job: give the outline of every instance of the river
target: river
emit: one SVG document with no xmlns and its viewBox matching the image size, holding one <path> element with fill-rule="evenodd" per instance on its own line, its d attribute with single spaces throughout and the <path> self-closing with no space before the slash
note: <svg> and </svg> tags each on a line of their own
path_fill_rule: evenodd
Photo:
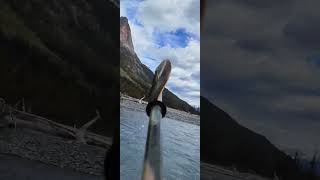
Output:
<svg viewBox="0 0 320 180">
<path fill-rule="evenodd" d="M 164 118 L 161 125 L 163 164 L 163 178 L 168 180 L 172 179 L 179 180 L 195 180 L 200 179 L 200 126 L 182 122 L 167 118 Z M 121 179 L 126 180 L 141 179 L 141 176 L 143 168 L 143 162 L 146 139 L 148 124 L 148 118 L 144 112 L 135 111 L 127 109 L 121 109 L 120 128 L 120 163 Z"/>
</svg>

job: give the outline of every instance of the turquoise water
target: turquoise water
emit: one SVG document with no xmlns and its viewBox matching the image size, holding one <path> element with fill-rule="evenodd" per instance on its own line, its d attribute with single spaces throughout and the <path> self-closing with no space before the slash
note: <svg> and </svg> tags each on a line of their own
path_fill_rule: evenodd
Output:
<svg viewBox="0 0 320 180">
<path fill-rule="evenodd" d="M 161 126 L 163 158 L 163 173 L 164 179 L 187 180 L 195 180 L 200 179 L 200 126 L 189 124 L 166 118 L 162 122 Z M 145 145 L 148 123 L 148 119 L 145 113 L 125 110 L 121 109 L 120 132 L 120 162 L 121 180 L 140 180 L 142 172 Z"/>
</svg>

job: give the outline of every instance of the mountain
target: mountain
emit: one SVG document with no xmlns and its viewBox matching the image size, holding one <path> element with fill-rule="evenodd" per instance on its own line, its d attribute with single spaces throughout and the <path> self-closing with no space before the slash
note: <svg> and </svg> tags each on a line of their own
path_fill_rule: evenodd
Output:
<svg viewBox="0 0 320 180">
<path fill-rule="evenodd" d="M 116 2 L 107 0 L 74 0 L 70 1 L 60 0 L 45 1 L 33 0 L 22 1 L 14 0 L 0 0 L 0 80 L 1 84 L 0 97 L 5 99 L 10 104 L 14 104 L 24 97 L 28 109 L 34 113 L 71 126 L 80 126 L 95 116 L 95 109 L 99 108 L 102 118 L 90 129 L 101 134 L 110 135 L 113 124 L 118 123 L 113 117 L 118 117 L 119 106 L 114 105 L 119 103 L 119 50 L 118 28 L 119 6 Z"/>
<path fill-rule="evenodd" d="M 153 73 L 148 67 L 141 63 L 141 62 L 134 50 L 134 48 L 132 40 L 130 27 L 128 21 L 127 17 L 120 17 L 120 91 L 125 94 L 139 99 L 147 95 L 152 83 Z M 163 102 L 165 102 L 167 106 L 173 108 L 181 110 L 192 113 L 199 114 L 194 108 L 184 101 L 178 98 L 177 96 L 167 89 L 165 89 L 163 95 Z"/>
<path fill-rule="evenodd" d="M 299 170 L 293 159 L 278 149 L 263 136 L 256 133 L 240 125 L 230 116 L 225 112 L 213 104 L 205 98 L 201 96 L 201 161 L 208 163 L 226 166 L 234 166 L 238 169 L 244 171 L 253 171 L 256 173 L 269 177 L 273 177 L 275 172 L 283 179 L 287 179 L 291 180 L 298 179 L 303 179 L 299 174 Z"/>
</svg>

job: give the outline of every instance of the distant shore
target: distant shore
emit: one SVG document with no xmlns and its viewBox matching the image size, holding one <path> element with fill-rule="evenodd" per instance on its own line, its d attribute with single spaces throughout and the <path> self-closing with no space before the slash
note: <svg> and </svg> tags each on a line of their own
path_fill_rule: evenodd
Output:
<svg viewBox="0 0 320 180">
<path fill-rule="evenodd" d="M 190 113 L 175 109 L 167 107 L 167 112 L 166 117 L 172 119 L 200 126 L 200 116 L 198 115 L 190 114 Z M 124 108 L 136 111 L 145 112 L 147 102 L 132 97 L 121 95 L 120 100 L 121 109 Z"/>
</svg>

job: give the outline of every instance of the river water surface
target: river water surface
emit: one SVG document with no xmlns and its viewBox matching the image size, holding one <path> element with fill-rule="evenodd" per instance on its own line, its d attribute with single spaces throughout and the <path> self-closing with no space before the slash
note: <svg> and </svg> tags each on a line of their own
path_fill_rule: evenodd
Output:
<svg viewBox="0 0 320 180">
<path fill-rule="evenodd" d="M 191 180 L 195 180 L 200 179 L 200 130 L 199 126 L 182 122 L 167 118 L 162 120 L 161 128 L 163 159 L 163 173 L 164 179 Z M 143 168 L 143 162 L 148 124 L 148 118 L 143 112 L 139 112 L 126 109 L 121 109 L 120 138 L 120 160 L 121 180 L 140 180 Z"/>
</svg>

